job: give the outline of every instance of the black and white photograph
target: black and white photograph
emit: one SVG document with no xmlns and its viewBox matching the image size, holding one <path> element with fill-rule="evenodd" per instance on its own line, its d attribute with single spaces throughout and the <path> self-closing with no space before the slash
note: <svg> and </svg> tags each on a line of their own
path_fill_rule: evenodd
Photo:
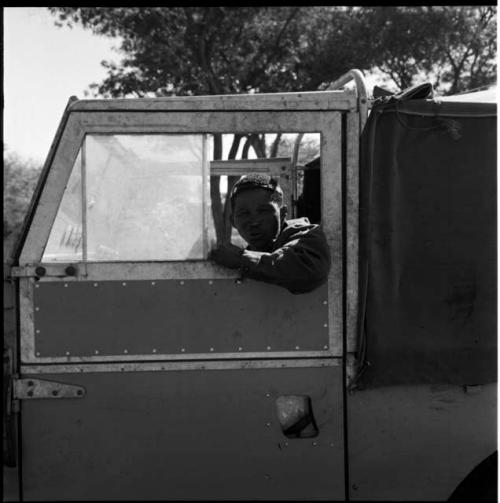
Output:
<svg viewBox="0 0 500 503">
<path fill-rule="evenodd" d="M 3 7 L 4 344 L 3 349 L 3 501 L 377 501 L 497 502 L 498 498 L 498 354 L 497 5 L 339 6 Z"/>
</svg>

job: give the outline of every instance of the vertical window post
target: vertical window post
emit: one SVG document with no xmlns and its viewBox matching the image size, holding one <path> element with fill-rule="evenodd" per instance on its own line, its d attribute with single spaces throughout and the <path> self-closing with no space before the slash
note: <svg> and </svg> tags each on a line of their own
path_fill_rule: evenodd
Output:
<svg viewBox="0 0 500 503">
<path fill-rule="evenodd" d="M 210 178 L 210 163 L 207 150 L 208 149 L 207 134 L 203 134 L 202 137 L 202 222 L 203 226 L 202 235 L 202 251 L 204 259 L 208 259 L 209 247 L 208 237 L 209 215 L 210 210 L 209 206 L 210 196 L 210 190 L 209 186 Z"/>
<path fill-rule="evenodd" d="M 87 274 L 87 251 L 88 253 L 87 244 L 87 193 L 86 180 L 87 182 L 86 173 L 86 135 L 85 135 L 82 142 L 81 151 L 81 179 L 82 201 L 82 254 L 83 270 L 85 277 Z"/>
</svg>

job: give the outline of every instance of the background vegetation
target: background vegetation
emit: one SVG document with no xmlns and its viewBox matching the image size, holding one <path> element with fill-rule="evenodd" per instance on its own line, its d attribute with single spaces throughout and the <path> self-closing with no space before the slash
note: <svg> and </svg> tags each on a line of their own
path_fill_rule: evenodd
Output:
<svg viewBox="0 0 500 503">
<path fill-rule="evenodd" d="M 119 62 L 102 61 L 108 75 L 101 83 L 89 83 L 88 95 L 104 97 L 138 97 L 303 91 L 321 90 L 353 67 L 379 76 L 387 89 L 394 92 L 422 82 L 431 82 L 437 95 L 453 94 L 496 83 L 496 6 L 347 7 L 333 6 L 310 7 L 50 7 L 55 23 L 62 27 L 82 26 L 96 34 L 116 38 L 122 58 Z M 4 238 L 13 236 L 20 227 L 40 169 L 20 159 L 12 152 L 4 151 Z M 256 135 L 236 136 L 230 154 L 234 155 L 241 141 L 246 149 L 253 148 L 257 156 L 266 155 L 265 139 Z M 222 146 L 219 142 L 215 149 L 215 158 L 221 158 Z"/>
</svg>

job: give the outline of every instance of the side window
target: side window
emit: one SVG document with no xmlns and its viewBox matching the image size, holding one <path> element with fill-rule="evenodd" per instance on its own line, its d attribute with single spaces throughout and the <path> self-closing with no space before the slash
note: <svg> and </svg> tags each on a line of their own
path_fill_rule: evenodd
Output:
<svg viewBox="0 0 500 503">
<path fill-rule="evenodd" d="M 76 159 L 65 191 L 44 252 L 42 260 L 46 262 L 53 262 L 57 261 L 70 262 L 78 262 L 82 260 L 82 221 L 82 195 L 81 172 L 81 149 Z"/>
<path fill-rule="evenodd" d="M 203 180 L 207 168 L 205 135 L 90 135 L 86 143 L 86 157 L 87 241 L 89 261 L 114 260 L 178 260 L 201 259 L 205 256 L 203 231 L 204 213 Z"/>
<path fill-rule="evenodd" d="M 43 257 L 43 262 L 66 261 L 139 261 L 204 259 L 207 255 L 207 180 L 209 165 L 210 137 L 200 134 L 166 134 L 104 135 L 88 135 L 81 148 L 55 220 Z M 82 208 L 82 198 L 86 204 Z"/>
<path fill-rule="evenodd" d="M 75 162 L 42 258 L 42 262 L 162 261 L 206 260 L 210 249 L 223 242 L 230 242 L 242 246 L 247 245 L 230 224 L 228 194 L 239 176 L 251 172 L 264 172 L 279 177 L 285 196 L 289 218 L 305 216 L 317 222 L 321 216 L 310 208 L 320 209 L 319 170 L 313 171 L 308 165 L 316 163 L 319 169 L 320 134 L 251 133 L 246 134 L 87 134 Z M 307 182 L 309 172 L 316 173 L 316 182 Z"/>
<path fill-rule="evenodd" d="M 229 215 L 230 210 L 228 196 L 234 183 L 243 175 L 253 172 L 267 173 L 277 177 L 284 193 L 284 202 L 288 209 L 288 218 L 307 217 L 313 223 L 321 223 L 320 158 L 321 145 L 319 133 L 253 133 L 245 135 L 222 135 L 223 153 L 231 159 L 211 161 L 211 175 L 210 186 L 212 218 L 210 219 L 209 238 L 212 246 L 216 243 L 231 242 L 239 246 L 246 246 L 244 240 L 230 224 Z"/>
</svg>

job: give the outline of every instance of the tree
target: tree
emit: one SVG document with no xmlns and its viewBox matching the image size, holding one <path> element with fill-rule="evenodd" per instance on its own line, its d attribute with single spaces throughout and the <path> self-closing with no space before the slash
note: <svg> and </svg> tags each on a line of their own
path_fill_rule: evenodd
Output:
<svg viewBox="0 0 500 503">
<path fill-rule="evenodd" d="M 382 7 L 359 7 L 317 6 L 311 7 L 165 7 L 137 8 L 51 7 L 50 11 L 56 16 L 58 25 L 81 25 L 97 34 L 118 38 L 124 59 L 119 63 L 103 61 L 109 73 L 102 83 L 90 85 L 94 94 L 107 97 L 243 93 L 249 92 L 306 91 L 321 89 L 351 68 L 381 73 L 389 77 L 399 90 L 411 85 L 416 77 L 423 79 L 431 77 L 441 92 L 454 92 L 491 83 L 496 78 L 496 6 Z"/>
<path fill-rule="evenodd" d="M 3 225 L 4 253 L 6 253 L 5 246 L 7 242 L 7 248 L 11 246 L 17 238 L 25 218 L 31 199 L 32 195 L 41 171 L 41 166 L 36 165 L 34 162 L 22 159 L 13 152 L 4 149 L 4 210 Z"/>
<path fill-rule="evenodd" d="M 364 8 L 365 26 L 367 31 L 364 38 L 365 50 L 373 54 L 373 66 L 390 78 L 399 90 L 405 89 L 416 83 L 416 79 L 431 81 L 438 94 L 453 94 L 487 85 L 496 81 L 496 7 L 490 6 L 446 6 L 430 7 L 380 7 Z"/>
</svg>

